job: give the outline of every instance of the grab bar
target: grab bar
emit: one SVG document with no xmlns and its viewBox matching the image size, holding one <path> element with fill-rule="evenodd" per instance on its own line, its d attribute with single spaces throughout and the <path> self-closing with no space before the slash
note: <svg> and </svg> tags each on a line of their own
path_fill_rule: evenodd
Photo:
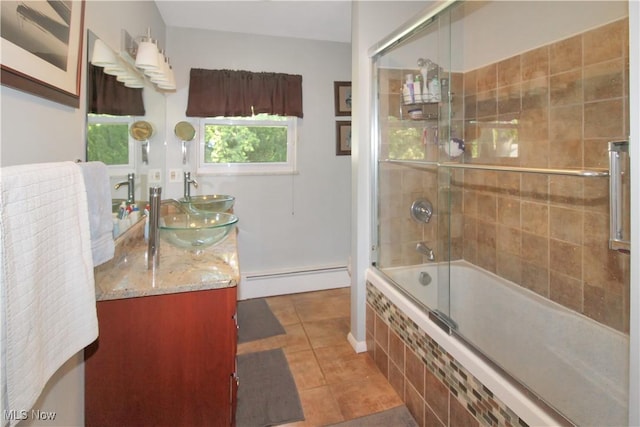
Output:
<svg viewBox="0 0 640 427">
<path fill-rule="evenodd" d="M 583 177 L 604 177 L 609 176 L 609 171 L 603 170 L 590 170 L 568 169 L 536 168 L 526 167 L 506 166 L 477 164 L 464 164 L 458 163 L 444 162 L 439 164 L 439 166 L 457 169 L 470 169 L 511 172 L 530 173 L 556 175 L 563 175 Z"/>
<path fill-rule="evenodd" d="M 480 164 L 471 164 L 447 162 L 420 161 L 404 160 L 394 160 L 388 159 L 383 162 L 393 164 L 401 164 L 419 167 L 442 167 L 456 169 L 485 170 L 524 173 L 531 173 L 555 175 L 564 175 L 582 177 L 605 177 L 609 176 L 609 171 L 600 169 L 587 170 L 575 169 L 564 169 L 538 168 L 511 166 Z"/>
<path fill-rule="evenodd" d="M 623 177 L 628 179 L 627 162 L 622 163 L 625 157 L 628 161 L 629 145 L 629 141 L 613 141 L 609 143 L 609 165 L 611 177 L 609 185 L 610 213 L 610 230 L 609 247 L 613 250 L 621 250 L 626 251 L 630 250 L 630 244 L 628 230 L 625 230 L 624 217 L 626 199 L 625 195 Z"/>
</svg>

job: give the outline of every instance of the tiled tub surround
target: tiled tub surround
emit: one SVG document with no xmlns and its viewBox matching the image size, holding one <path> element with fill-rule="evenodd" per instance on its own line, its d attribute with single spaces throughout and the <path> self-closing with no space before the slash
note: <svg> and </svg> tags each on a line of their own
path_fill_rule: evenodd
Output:
<svg viewBox="0 0 640 427">
<path fill-rule="evenodd" d="M 380 241 L 379 264 L 382 268 L 423 263 L 427 260 L 414 250 L 417 241 L 425 241 L 435 249 L 437 261 L 463 259 L 626 334 L 629 329 L 629 255 L 608 249 L 609 223 L 608 179 L 470 170 L 452 170 L 450 181 L 442 178 L 446 171 L 424 170 L 382 163 L 379 172 Z M 547 168 L 608 168 L 607 142 L 628 139 L 628 19 L 623 19 L 475 70 L 451 75 L 451 90 L 454 94 L 452 135 L 464 135 L 467 147 L 464 163 L 498 164 Z M 517 157 L 501 157 L 482 131 L 496 121 L 508 121 L 517 119 L 518 144 Z M 417 197 L 429 197 L 437 210 L 430 224 L 416 224 L 409 215 L 409 205 Z M 387 158 L 390 148 L 384 136 L 390 132 L 389 124 L 383 123 L 381 158 Z M 396 110 L 399 97 L 389 95 L 389 114 Z M 428 144 L 425 160 L 439 160 Z M 381 70 L 395 76 L 402 82 L 403 70 Z M 381 93 L 392 93 L 393 87 L 383 88 Z M 450 160 L 440 152 L 441 160 Z"/>
<path fill-rule="evenodd" d="M 413 312 L 397 305 L 382 291 L 367 281 L 367 349 L 377 365 L 406 404 L 420 427 L 448 426 L 524 426 L 529 425 L 504 403 L 494 396 L 492 391 L 473 375 L 443 347 L 425 331 L 426 317 L 417 310 Z M 558 421 L 536 413 L 528 415 L 542 425 L 558 425 Z M 450 344 L 456 344 L 432 323 L 428 328 L 436 335 Z"/>
<path fill-rule="evenodd" d="M 457 331 L 508 372 L 515 373 L 528 387 L 579 425 L 625 425 L 627 414 L 626 362 L 629 346 L 628 336 L 588 318 L 465 261 L 460 260 L 450 263 L 451 285 L 445 296 L 450 296 L 450 314 L 457 324 Z M 422 306 L 434 307 L 439 295 L 437 263 L 387 269 L 384 274 L 419 299 Z M 367 276 L 372 284 L 382 290 L 390 286 L 383 275 L 371 273 Z M 429 274 L 434 280 L 427 286 L 420 284 L 419 277 L 422 272 Z M 394 323 L 397 313 L 384 318 Z M 500 391 L 491 386 L 497 397 L 501 396 Z M 494 376 L 502 376 L 502 372 L 493 372 Z M 466 369 L 473 371 L 471 367 L 465 365 Z"/>
<path fill-rule="evenodd" d="M 95 277 L 96 297 L 97 301 L 138 297 L 234 287 L 240 282 L 237 248 L 236 233 L 232 231 L 226 239 L 217 245 L 198 252 L 193 252 L 176 248 L 166 242 L 160 241 L 160 260 L 159 267 L 148 271 L 146 259 L 147 243 L 143 240 L 144 221 L 140 221 L 116 239 L 116 252 L 113 259 L 95 269 Z"/>
</svg>

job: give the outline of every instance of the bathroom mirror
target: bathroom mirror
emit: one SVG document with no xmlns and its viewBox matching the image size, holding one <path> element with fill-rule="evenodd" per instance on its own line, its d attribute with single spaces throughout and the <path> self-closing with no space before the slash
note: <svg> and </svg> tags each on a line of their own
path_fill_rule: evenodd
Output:
<svg viewBox="0 0 640 427">
<path fill-rule="evenodd" d="M 93 77 L 91 60 L 95 41 L 99 39 L 119 56 L 117 50 L 120 45 L 120 40 L 104 40 L 88 29 L 87 38 L 87 104 L 86 117 L 87 121 L 86 156 L 87 161 L 95 160 L 102 161 L 108 165 L 110 176 L 113 204 L 117 210 L 123 200 L 127 200 L 128 190 L 127 185 L 119 185 L 116 190 L 116 184 L 128 181 L 129 174 L 134 173 L 134 199 L 142 212 L 146 203 L 150 186 L 162 186 L 165 166 L 165 157 L 164 142 L 166 138 L 165 121 L 166 102 L 163 93 L 156 91 L 152 83 L 145 77 L 142 90 L 143 115 L 118 115 L 92 114 L 89 90 Z"/>
</svg>

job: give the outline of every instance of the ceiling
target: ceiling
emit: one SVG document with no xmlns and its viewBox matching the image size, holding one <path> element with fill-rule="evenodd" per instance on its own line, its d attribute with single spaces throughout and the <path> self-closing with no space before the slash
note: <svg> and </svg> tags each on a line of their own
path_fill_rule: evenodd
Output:
<svg viewBox="0 0 640 427">
<path fill-rule="evenodd" d="M 335 0 L 327 1 L 316 1 L 300 0 L 294 1 L 274 0 L 196 1 L 164 0 L 156 0 L 157 6 L 167 27 L 182 27 L 222 31 L 309 39 L 351 43 L 351 2 Z"/>
</svg>

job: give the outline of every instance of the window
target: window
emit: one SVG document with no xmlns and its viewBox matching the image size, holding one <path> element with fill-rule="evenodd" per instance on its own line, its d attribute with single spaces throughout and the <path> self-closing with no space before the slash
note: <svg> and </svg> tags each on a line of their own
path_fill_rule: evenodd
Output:
<svg viewBox="0 0 640 427">
<path fill-rule="evenodd" d="M 295 173 L 295 156 L 297 119 L 293 117 L 287 117 L 263 114 L 259 114 L 251 117 L 215 118 L 202 119 L 200 123 L 200 146 L 198 152 L 198 173 L 231 173 L 246 174 Z"/>
<path fill-rule="evenodd" d="M 100 161 L 106 164 L 112 173 L 116 174 L 123 173 L 128 173 L 134 169 L 135 159 L 134 141 L 129 134 L 129 129 L 134 120 L 132 116 L 116 116 L 89 114 L 87 126 L 87 161 Z"/>
</svg>

